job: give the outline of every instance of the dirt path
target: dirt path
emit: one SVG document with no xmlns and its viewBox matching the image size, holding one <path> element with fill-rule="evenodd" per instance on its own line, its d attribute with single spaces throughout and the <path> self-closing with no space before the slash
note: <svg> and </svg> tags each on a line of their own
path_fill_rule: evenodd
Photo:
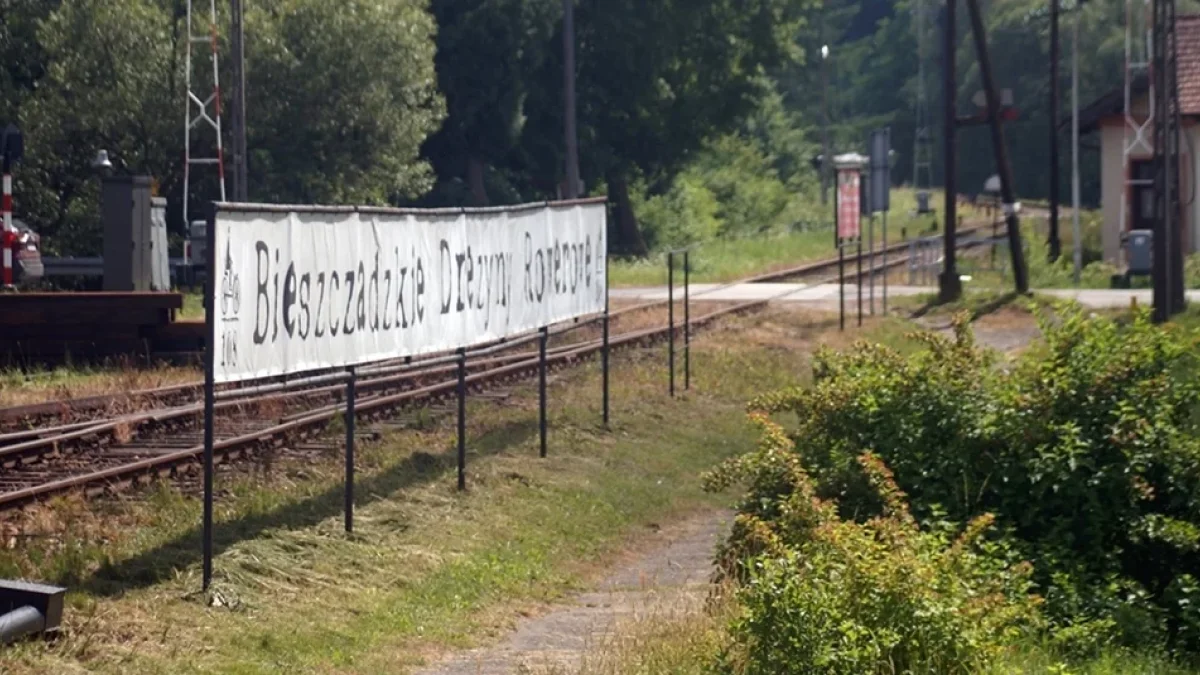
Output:
<svg viewBox="0 0 1200 675">
<path fill-rule="evenodd" d="M 624 561 L 590 592 L 581 594 L 541 616 L 522 620 L 514 632 L 497 645 L 458 654 L 444 662 L 418 672 L 422 675 L 510 675 L 514 673 L 575 672 L 586 653 L 612 634 L 619 624 L 627 620 L 648 616 L 660 618 L 682 617 L 697 611 L 702 605 L 708 590 L 715 544 L 727 533 L 733 514 L 728 512 L 709 513 L 661 530 L 643 553 Z"/>
<path fill-rule="evenodd" d="M 729 512 L 707 513 L 660 531 L 641 552 L 626 559 L 591 591 L 579 595 L 540 616 L 521 620 L 515 630 L 497 645 L 455 654 L 445 661 L 418 672 L 422 675 L 503 675 L 552 672 L 557 673 L 576 672 L 589 651 L 602 645 L 624 622 L 650 616 L 660 619 L 682 618 L 701 609 L 709 588 L 715 544 L 727 533 L 733 514 Z M 1019 351 L 1040 334 L 1031 316 L 1014 310 L 1004 309 L 981 318 L 973 325 L 978 341 L 1005 353 Z M 947 320 L 920 321 L 930 330 L 950 332 Z"/>
<path fill-rule="evenodd" d="M 992 348 L 1006 355 L 1013 355 L 1023 350 L 1042 334 L 1035 318 L 1027 313 L 1015 308 L 1006 307 L 984 315 L 972 322 L 972 328 L 978 343 Z M 926 329 L 948 335 L 954 334 L 949 320 L 943 317 L 920 319 L 916 322 Z"/>
</svg>

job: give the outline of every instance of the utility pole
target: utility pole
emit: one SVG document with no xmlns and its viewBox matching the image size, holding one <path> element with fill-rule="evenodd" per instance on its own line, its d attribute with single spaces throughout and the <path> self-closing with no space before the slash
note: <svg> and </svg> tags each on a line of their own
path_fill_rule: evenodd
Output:
<svg viewBox="0 0 1200 675">
<path fill-rule="evenodd" d="M 1078 286 L 1081 282 L 1082 266 L 1082 237 L 1079 212 L 1081 196 L 1079 161 L 1079 139 L 1080 135 L 1078 83 L 1079 79 L 1079 30 L 1082 19 L 1082 2 L 1076 6 L 1076 14 L 1072 30 L 1072 158 L 1072 207 L 1074 281 Z"/>
<path fill-rule="evenodd" d="M 231 43 L 233 67 L 232 99 L 233 169 L 234 178 L 232 199 L 238 202 L 248 202 L 248 170 L 246 132 L 246 91 L 244 37 L 244 15 L 243 0 L 231 0 Z"/>
<path fill-rule="evenodd" d="M 966 0 L 970 17 L 987 105 L 993 148 L 1001 184 L 1002 205 L 1005 212 L 1015 285 L 1018 293 L 1028 294 L 1028 276 L 1019 228 L 1019 222 L 1013 190 L 1012 170 L 1008 159 L 999 112 L 1000 104 L 989 56 L 984 26 L 977 0 Z"/>
<path fill-rule="evenodd" d="M 915 0 L 913 17 L 918 54 L 918 66 L 913 161 L 913 188 L 918 195 L 928 192 L 932 184 L 932 144 L 931 119 L 927 93 L 928 85 L 926 74 L 928 47 L 928 17 L 925 0 Z"/>
<path fill-rule="evenodd" d="M 1059 28 L 1060 0 L 1050 0 L 1050 76 L 1049 147 L 1050 151 L 1049 220 L 1048 249 L 1050 261 L 1056 261 L 1061 255 L 1061 243 L 1059 231 L 1059 201 L 1060 169 L 1058 136 L 1059 102 L 1059 73 L 1060 51 Z"/>
<path fill-rule="evenodd" d="M 956 110 L 957 89 L 956 78 L 956 0 L 946 0 L 944 15 L 943 71 L 944 179 L 944 266 L 939 282 L 939 298 L 941 302 L 951 302 L 961 298 L 962 286 L 956 267 L 956 253 L 957 197 L 956 174 L 957 167 L 956 142 L 957 117 Z"/>
<path fill-rule="evenodd" d="M 576 84 L 574 0 L 563 0 L 563 28 L 565 135 L 567 162 L 566 172 L 567 176 L 566 199 L 577 199 L 580 180 L 576 110 Z"/>
<path fill-rule="evenodd" d="M 1184 289 L 1179 170 L 1180 137 L 1176 37 L 1175 31 L 1176 15 L 1175 0 L 1153 0 L 1152 76 L 1154 81 L 1152 91 L 1157 99 L 1154 103 L 1155 229 L 1153 236 L 1153 303 L 1155 320 L 1160 322 L 1183 310 L 1186 304 Z"/>
</svg>

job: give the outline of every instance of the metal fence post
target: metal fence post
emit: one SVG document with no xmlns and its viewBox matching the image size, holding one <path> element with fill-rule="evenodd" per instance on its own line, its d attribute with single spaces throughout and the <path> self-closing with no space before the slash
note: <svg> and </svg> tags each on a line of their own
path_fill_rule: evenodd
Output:
<svg viewBox="0 0 1200 675">
<path fill-rule="evenodd" d="M 690 286 L 689 251 L 685 250 L 683 254 L 684 296 L 684 358 L 685 390 L 690 390 Z"/>
<path fill-rule="evenodd" d="M 213 555 L 214 519 L 213 510 L 215 430 L 214 426 L 215 404 L 215 354 L 217 350 L 215 291 L 216 279 L 216 256 L 209 254 L 205 287 L 205 327 L 208 347 L 205 351 L 204 426 L 202 536 L 202 590 L 208 592 L 213 576 Z M 215 224 L 217 212 L 214 206 L 206 227 L 206 244 L 209 251 L 215 250 Z"/>
<path fill-rule="evenodd" d="M 603 411 L 603 422 L 606 428 L 610 423 L 610 388 L 609 369 L 610 365 L 609 342 L 609 325 L 610 321 L 607 307 L 602 321 L 603 331 L 602 360 L 602 389 Z"/>
<path fill-rule="evenodd" d="M 547 458 L 547 404 L 546 381 L 546 357 L 548 337 L 548 329 L 544 326 L 540 329 L 539 346 L 539 423 L 540 445 L 540 457 Z"/>
<path fill-rule="evenodd" d="M 356 371 L 355 367 L 349 367 L 346 388 L 346 400 L 345 423 L 346 428 L 345 485 L 345 530 L 348 534 L 353 531 L 354 488 L 355 446 L 356 420 Z"/>
<path fill-rule="evenodd" d="M 466 489 L 465 471 L 466 467 L 466 447 L 465 438 L 466 428 L 465 424 L 466 378 L 466 359 L 465 350 L 461 349 L 458 351 L 457 388 L 457 470 L 458 490 L 462 491 Z"/>
<path fill-rule="evenodd" d="M 916 254 L 917 252 L 915 239 L 907 242 L 908 256 L 908 277 L 910 286 L 915 286 L 917 279 L 917 258 Z"/>
<path fill-rule="evenodd" d="M 868 258 L 869 298 L 870 315 L 875 315 L 875 261 L 874 236 L 875 216 L 873 212 L 869 217 L 868 224 Z"/>
<path fill-rule="evenodd" d="M 609 292 L 608 281 L 608 259 L 606 254 L 605 265 L 605 303 L 603 320 L 602 375 L 603 422 L 606 429 L 610 423 L 610 338 Z"/>
<path fill-rule="evenodd" d="M 998 234 L 998 220 L 995 218 L 992 219 L 992 239 L 990 249 L 990 266 L 992 270 L 995 270 L 996 264 L 996 250 Z"/>
<path fill-rule="evenodd" d="M 844 287 L 845 283 L 844 266 L 844 241 L 839 240 L 837 245 L 838 251 L 839 298 L 839 329 L 844 331 L 845 325 L 845 291 Z"/>
<path fill-rule="evenodd" d="M 674 288 L 673 284 L 674 274 L 674 252 L 668 252 L 668 293 L 669 315 L 668 348 L 669 386 L 669 393 L 673 398 L 675 395 L 675 346 L 674 299 Z"/>
<path fill-rule="evenodd" d="M 931 238 L 927 237 L 922 239 L 922 285 L 930 285 L 931 259 L 931 255 L 932 249 L 936 242 Z"/>
<path fill-rule="evenodd" d="M 882 273 L 883 294 L 882 299 L 882 311 L 885 316 L 888 310 L 888 277 L 889 273 L 888 262 L 888 251 L 889 247 L 888 240 L 888 211 L 884 210 L 882 218 L 882 234 L 883 238 L 882 261 L 883 266 Z"/>
<path fill-rule="evenodd" d="M 203 590 L 207 591 L 211 584 L 213 575 L 213 501 L 214 479 L 214 431 L 215 395 L 212 373 L 213 348 L 206 349 L 209 373 L 206 378 L 204 397 L 204 411 L 203 501 L 202 582 Z M 213 324 L 212 312 L 210 308 L 208 322 Z M 208 283 L 212 283 L 211 276 Z"/>
<path fill-rule="evenodd" d="M 858 318 L 858 326 L 862 327 L 863 317 L 863 276 L 862 272 L 863 256 L 861 233 L 857 239 L 857 280 Z"/>
</svg>

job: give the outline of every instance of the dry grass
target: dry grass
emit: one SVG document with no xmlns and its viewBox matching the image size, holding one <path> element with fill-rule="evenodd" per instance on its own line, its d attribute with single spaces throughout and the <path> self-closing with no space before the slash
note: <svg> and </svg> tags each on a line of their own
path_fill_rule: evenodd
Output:
<svg viewBox="0 0 1200 675">
<path fill-rule="evenodd" d="M 177 367 L 142 368 L 120 363 L 102 366 L 73 368 L 65 366 L 49 370 L 36 370 L 26 371 L 14 370 L 0 371 L 0 406 L 14 406 L 54 400 L 62 400 L 100 395 L 128 394 L 136 391 L 197 382 L 202 375 L 198 369 Z"/>
<path fill-rule="evenodd" d="M 540 675 L 658 675 L 665 673 L 680 675 L 713 673 L 723 650 L 731 646 L 724 627 L 736 614 L 736 604 L 729 595 L 732 588 L 708 588 L 704 597 L 676 597 L 666 599 L 645 611 L 617 623 L 608 634 L 588 645 L 582 654 L 577 668 L 550 667 L 534 671 Z"/>
</svg>

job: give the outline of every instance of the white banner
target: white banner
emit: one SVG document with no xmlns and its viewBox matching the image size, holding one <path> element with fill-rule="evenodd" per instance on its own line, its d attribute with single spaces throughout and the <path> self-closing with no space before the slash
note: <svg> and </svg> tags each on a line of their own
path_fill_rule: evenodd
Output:
<svg viewBox="0 0 1200 675">
<path fill-rule="evenodd" d="M 232 382 L 464 348 L 528 332 L 564 320 L 604 311 L 606 295 L 606 210 L 603 201 L 571 204 L 461 211 L 406 211 L 379 209 L 223 206 L 217 211 L 210 255 L 215 256 L 214 310 L 210 314 L 215 336 L 214 381 Z"/>
</svg>

